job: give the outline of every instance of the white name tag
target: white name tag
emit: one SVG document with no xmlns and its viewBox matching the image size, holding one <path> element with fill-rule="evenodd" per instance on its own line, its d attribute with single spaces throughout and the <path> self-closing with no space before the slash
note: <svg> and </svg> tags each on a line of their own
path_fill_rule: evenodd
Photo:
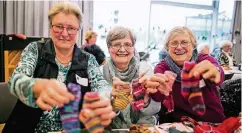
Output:
<svg viewBox="0 0 242 133">
<path fill-rule="evenodd" d="M 205 86 L 206 86 L 205 82 L 202 78 L 199 83 L 199 87 L 201 88 Z"/>
<path fill-rule="evenodd" d="M 86 78 L 81 78 L 80 76 L 76 75 L 76 79 L 77 83 L 84 86 L 88 86 L 88 79 Z"/>
</svg>

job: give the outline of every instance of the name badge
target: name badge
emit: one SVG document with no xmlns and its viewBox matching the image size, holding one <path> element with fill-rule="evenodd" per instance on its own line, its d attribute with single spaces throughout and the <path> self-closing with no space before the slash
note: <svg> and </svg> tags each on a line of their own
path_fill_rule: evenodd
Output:
<svg viewBox="0 0 242 133">
<path fill-rule="evenodd" d="M 77 83 L 83 86 L 88 86 L 88 79 L 87 78 L 83 78 L 81 77 L 76 74 L 76 79 Z"/>
</svg>

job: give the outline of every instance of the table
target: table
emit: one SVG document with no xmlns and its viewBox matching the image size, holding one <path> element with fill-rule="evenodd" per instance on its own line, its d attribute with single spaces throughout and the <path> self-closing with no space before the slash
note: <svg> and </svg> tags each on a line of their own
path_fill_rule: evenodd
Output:
<svg viewBox="0 0 242 133">
<path fill-rule="evenodd" d="M 225 80 L 233 79 L 231 80 L 237 79 L 242 77 L 242 71 L 236 70 L 224 70 L 225 78 Z"/>
<path fill-rule="evenodd" d="M 189 127 L 185 126 L 181 123 L 165 123 L 160 125 L 156 125 L 153 127 L 149 127 L 149 130 L 153 133 L 168 133 L 168 129 L 171 127 L 177 127 L 175 128 L 181 131 L 192 132 L 193 132 L 193 129 Z M 112 131 L 113 133 L 117 132 L 121 133 L 119 132 L 125 132 L 123 133 L 129 132 L 129 129 L 113 129 Z M 50 133 L 62 133 L 60 132 L 47 132 Z"/>
</svg>

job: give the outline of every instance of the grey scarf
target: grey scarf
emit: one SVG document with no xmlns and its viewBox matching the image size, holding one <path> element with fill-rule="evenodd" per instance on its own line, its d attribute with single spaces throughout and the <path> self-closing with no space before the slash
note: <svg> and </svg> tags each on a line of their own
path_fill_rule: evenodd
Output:
<svg viewBox="0 0 242 133">
<path fill-rule="evenodd" d="M 107 60 L 107 62 L 103 67 L 103 74 L 105 79 L 111 84 L 112 84 L 113 78 L 113 77 L 117 77 L 118 78 L 122 81 L 127 82 L 131 82 L 132 80 L 133 79 L 138 78 L 139 74 L 139 60 L 134 55 L 131 60 L 128 66 L 128 69 L 121 71 L 119 71 L 116 67 L 114 63 L 111 59 Z"/>
</svg>

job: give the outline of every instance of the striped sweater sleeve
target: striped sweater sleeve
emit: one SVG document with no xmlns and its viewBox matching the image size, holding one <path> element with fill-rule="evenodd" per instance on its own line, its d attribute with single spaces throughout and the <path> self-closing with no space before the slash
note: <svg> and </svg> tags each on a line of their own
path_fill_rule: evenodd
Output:
<svg viewBox="0 0 242 133">
<path fill-rule="evenodd" d="M 35 83 L 37 79 L 35 78 L 33 78 L 33 76 L 36 66 L 38 58 L 38 47 L 36 42 L 32 42 L 24 49 L 20 57 L 20 60 L 12 74 L 8 82 L 8 85 L 10 92 L 25 104 L 32 107 L 37 107 L 33 94 L 32 88 Z"/>
</svg>

